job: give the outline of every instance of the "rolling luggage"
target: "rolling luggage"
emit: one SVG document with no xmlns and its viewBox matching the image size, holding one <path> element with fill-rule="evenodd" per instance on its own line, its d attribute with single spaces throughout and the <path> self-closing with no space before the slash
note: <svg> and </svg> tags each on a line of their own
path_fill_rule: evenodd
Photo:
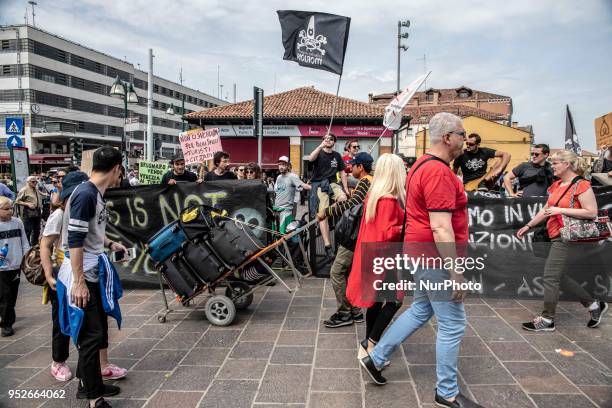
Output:
<svg viewBox="0 0 612 408">
<path fill-rule="evenodd" d="M 182 245 L 187 239 L 185 234 L 178 221 L 174 221 L 162 229 L 149 240 L 147 244 L 147 252 L 154 262 L 164 262 L 174 254 L 180 250 Z"/>
<path fill-rule="evenodd" d="M 220 260 L 219 260 L 207 245 L 206 243 L 195 244 L 190 242 L 183 247 L 182 256 L 186 262 L 190 265 L 193 271 L 203 280 L 208 283 L 212 282 L 219 278 L 228 267 Z"/>
<path fill-rule="evenodd" d="M 159 268 L 162 275 L 166 281 L 176 294 L 181 298 L 187 298 L 192 296 L 202 288 L 203 284 L 197 278 L 192 275 L 189 265 L 187 263 L 182 257 L 176 255 L 167 259 L 161 264 Z"/>
<path fill-rule="evenodd" d="M 247 226 L 226 220 L 217 223 L 219 224 L 211 229 L 210 233 L 207 240 L 216 254 L 227 264 L 233 267 L 238 266 L 250 256 L 265 246 L 255 237 Z"/>
</svg>

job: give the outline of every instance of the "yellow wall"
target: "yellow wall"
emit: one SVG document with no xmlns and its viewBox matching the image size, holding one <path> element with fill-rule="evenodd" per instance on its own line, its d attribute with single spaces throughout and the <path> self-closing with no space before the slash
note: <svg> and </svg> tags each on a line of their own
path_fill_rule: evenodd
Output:
<svg viewBox="0 0 612 408">
<path fill-rule="evenodd" d="M 301 153 L 301 145 L 292 145 L 294 144 L 290 145 L 290 153 L 289 158 L 291 163 L 292 169 L 291 171 L 296 174 L 299 175 L 301 174 L 301 164 L 302 160 Z"/>
<path fill-rule="evenodd" d="M 463 125 L 467 134 L 474 133 L 478 133 L 482 138 L 481 146 L 507 152 L 511 154 L 511 160 L 506 170 L 510 170 L 517 165 L 523 162 L 529 161 L 530 157 L 531 135 L 527 132 L 473 116 L 470 116 L 463 119 Z M 417 157 L 421 156 L 424 152 L 423 145 L 423 131 L 416 134 L 416 145 Z M 428 137 L 425 150 L 430 147 Z M 430 131 L 426 130 L 427 134 Z"/>
</svg>

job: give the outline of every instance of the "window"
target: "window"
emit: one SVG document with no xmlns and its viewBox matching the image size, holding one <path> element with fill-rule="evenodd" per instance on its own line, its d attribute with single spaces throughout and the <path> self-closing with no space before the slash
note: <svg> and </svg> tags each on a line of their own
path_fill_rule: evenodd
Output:
<svg viewBox="0 0 612 408">
<path fill-rule="evenodd" d="M 154 85 L 154 91 L 155 93 L 159 93 L 159 87 L 158 85 Z"/>
<path fill-rule="evenodd" d="M 81 89 L 85 89 L 85 80 L 81 78 L 76 77 L 72 77 L 72 87 Z"/>
<path fill-rule="evenodd" d="M 433 93 L 434 92 L 431 92 L 426 94 L 426 101 L 432 101 L 434 100 Z"/>
<path fill-rule="evenodd" d="M 9 40 L 2 40 L 1 45 L 1 49 L 4 50 L 9 50 L 10 48 L 10 44 Z"/>
<path fill-rule="evenodd" d="M 459 98 L 468 98 L 469 96 L 469 92 L 466 90 L 461 90 L 459 93 Z"/>
</svg>

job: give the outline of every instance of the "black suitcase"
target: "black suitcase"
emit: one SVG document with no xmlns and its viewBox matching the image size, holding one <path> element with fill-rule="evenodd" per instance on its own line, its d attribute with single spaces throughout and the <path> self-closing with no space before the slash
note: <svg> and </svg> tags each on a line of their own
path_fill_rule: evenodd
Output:
<svg viewBox="0 0 612 408">
<path fill-rule="evenodd" d="M 188 240 L 197 240 L 208 234 L 212 228 L 214 228 L 216 224 L 210 212 L 215 208 L 202 205 L 194 207 L 190 207 L 184 210 L 179 218 L 183 230 Z M 183 218 L 186 213 L 194 213 L 198 214 L 193 218 L 188 221 L 184 221 Z"/>
<path fill-rule="evenodd" d="M 160 264 L 160 271 L 165 280 L 179 297 L 183 298 L 187 298 L 192 296 L 202 288 L 203 284 L 195 277 L 193 275 L 189 265 L 187 263 L 181 256 L 175 255 Z"/>
<path fill-rule="evenodd" d="M 220 277 L 228 268 L 220 259 L 218 259 L 205 242 L 195 244 L 190 242 L 185 245 L 182 251 L 182 256 L 186 262 L 190 265 L 193 271 L 204 281 L 208 283 L 212 282 Z"/>
<path fill-rule="evenodd" d="M 230 221 L 220 221 L 216 227 L 212 228 L 207 240 L 216 254 L 227 264 L 234 267 L 239 265 L 252 255 L 265 246 L 253 235 L 248 226 Z"/>
</svg>

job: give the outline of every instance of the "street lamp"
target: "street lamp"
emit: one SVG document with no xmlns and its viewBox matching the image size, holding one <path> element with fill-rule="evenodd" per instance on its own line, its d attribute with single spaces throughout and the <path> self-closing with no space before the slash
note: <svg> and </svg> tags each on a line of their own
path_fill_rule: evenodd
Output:
<svg viewBox="0 0 612 408">
<path fill-rule="evenodd" d="M 182 132 L 185 132 L 185 123 L 183 115 L 184 115 L 185 109 L 185 96 L 183 93 L 182 99 L 181 116 L 182 128 Z M 172 115 L 179 114 L 175 111 L 177 110 L 172 103 L 165 112 L 169 115 Z"/>
<path fill-rule="evenodd" d="M 169 108 L 166 111 L 167 114 L 170 115 L 175 115 L 175 109 L 173 104 L 171 104 Z"/>
<path fill-rule="evenodd" d="M 127 137 L 125 128 L 128 116 L 128 103 L 138 103 L 138 97 L 134 89 L 134 85 L 132 83 L 122 80 L 117 76 L 110 90 L 109 95 L 124 100 L 124 131 L 122 135 L 121 145 L 121 149 L 123 157 L 123 164 L 126 170 L 129 168 L 128 157 Z"/>
<path fill-rule="evenodd" d="M 401 93 L 400 92 L 400 54 L 402 50 L 407 51 L 409 47 L 405 45 L 401 44 L 401 40 L 409 38 L 409 32 L 402 33 L 402 28 L 408 29 L 410 27 L 410 23 L 409 19 L 404 21 L 398 21 L 398 43 L 397 48 L 398 46 L 397 57 L 397 94 Z"/>
</svg>

